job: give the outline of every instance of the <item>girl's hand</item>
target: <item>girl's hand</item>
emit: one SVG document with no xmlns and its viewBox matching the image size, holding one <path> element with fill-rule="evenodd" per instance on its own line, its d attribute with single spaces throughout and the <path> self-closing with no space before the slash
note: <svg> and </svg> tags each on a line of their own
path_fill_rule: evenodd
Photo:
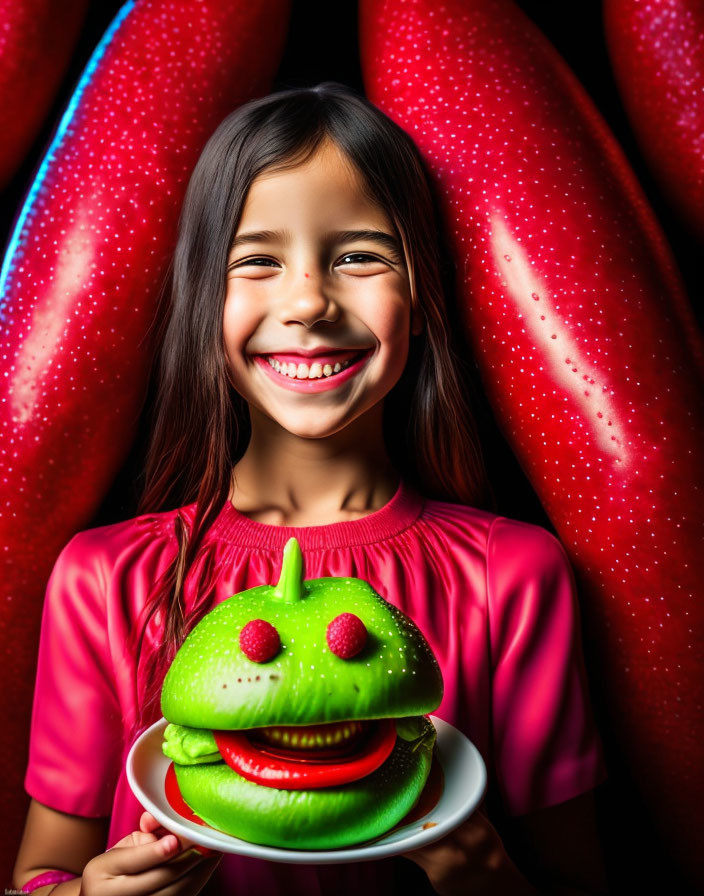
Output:
<svg viewBox="0 0 704 896">
<path fill-rule="evenodd" d="M 405 858 L 412 860 L 425 871 L 434 890 L 442 896 L 454 896 L 473 892 L 485 894 L 510 894 L 514 896 L 526 896 L 539 893 L 520 873 L 509 857 L 498 834 L 481 810 L 477 810 L 467 821 L 446 837 L 430 845 L 405 854 Z"/>
<path fill-rule="evenodd" d="M 140 818 L 140 831 L 148 833 L 153 833 L 159 836 L 165 836 L 171 833 L 160 825 L 156 818 L 145 810 Z M 203 856 L 211 856 L 222 855 L 216 851 L 203 846 L 197 846 L 193 844 L 187 844 L 192 846 L 196 851 Z M 181 839 L 182 849 L 185 849 L 187 842 Z"/>
<path fill-rule="evenodd" d="M 223 856 L 218 853 L 205 856 L 159 826 L 153 816 L 145 811 L 140 820 L 140 831 L 132 832 L 107 851 L 89 861 L 83 871 L 80 896 L 147 896 L 152 893 L 161 896 L 194 896 L 202 890 Z"/>
</svg>

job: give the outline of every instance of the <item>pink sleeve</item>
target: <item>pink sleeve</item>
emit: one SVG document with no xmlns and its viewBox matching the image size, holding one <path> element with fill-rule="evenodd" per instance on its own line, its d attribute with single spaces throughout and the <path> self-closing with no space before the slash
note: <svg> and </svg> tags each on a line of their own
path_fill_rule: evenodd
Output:
<svg viewBox="0 0 704 896">
<path fill-rule="evenodd" d="M 38 663 L 32 717 L 28 766 L 24 788 L 36 800 L 57 810 L 86 817 L 109 816 L 120 768 L 122 740 L 121 714 L 112 681 L 105 604 L 105 586 L 101 576 L 99 559 L 90 547 L 86 548 L 84 533 L 78 533 L 64 548 L 57 559 L 48 582 L 42 616 Z"/>
<path fill-rule="evenodd" d="M 487 586 L 493 678 L 493 740 L 498 786 L 507 811 L 515 816 L 571 799 L 597 785 L 605 776 L 600 741 L 593 722 L 582 655 L 574 575 L 561 542 L 545 529 L 534 525 L 500 517 L 494 521 L 487 541 Z"/>
</svg>

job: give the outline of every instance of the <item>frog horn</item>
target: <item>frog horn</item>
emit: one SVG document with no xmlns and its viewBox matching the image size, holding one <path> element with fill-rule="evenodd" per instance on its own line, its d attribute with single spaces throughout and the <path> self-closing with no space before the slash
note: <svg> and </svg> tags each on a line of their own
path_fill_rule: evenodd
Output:
<svg viewBox="0 0 704 896">
<path fill-rule="evenodd" d="M 278 599 L 290 603 L 300 600 L 304 597 L 303 587 L 303 558 L 299 543 L 295 537 L 291 537 L 284 546 L 282 568 L 280 578 L 274 589 L 273 596 Z"/>
</svg>

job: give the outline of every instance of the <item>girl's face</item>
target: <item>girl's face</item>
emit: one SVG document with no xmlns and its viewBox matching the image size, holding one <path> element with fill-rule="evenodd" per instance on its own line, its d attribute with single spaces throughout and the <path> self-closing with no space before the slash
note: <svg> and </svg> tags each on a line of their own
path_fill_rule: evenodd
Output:
<svg viewBox="0 0 704 896">
<path fill-rule="evenodd" d="M 325 141 L 310 160 L 292 169 L 264 172 L 252 182 L 229 257 L 227 289 L 223 320 L 225 349 L 234 386 L 249 404 L 293 434 L 306 438 L 319 438 L 339 431 L 380 402 L 402 375 L 408 353 L 410 332 L 420 332 L 420 317 L 411 311 L 409 278 L 400 239 L 386 213 L 363 195 L 361 177 L 332 141 Z"/>
</svg>

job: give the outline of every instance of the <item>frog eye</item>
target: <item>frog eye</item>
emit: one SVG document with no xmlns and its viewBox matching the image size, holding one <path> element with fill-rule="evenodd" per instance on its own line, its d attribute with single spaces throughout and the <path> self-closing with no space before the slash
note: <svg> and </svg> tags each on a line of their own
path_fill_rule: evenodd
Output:
<svg viewBox="0 0 704 896">
<path fill-rule="evenodd" d="M 254 619 L 247 623 L 240 632 L 239 639 L 239 644 L 242 651 L 251 661 L 259 663 L 266 662 L 274 657 L 279 651 L 281 647 L 280 637 L 276 628 L 267 621 L 260 619 Z"/>
<path fill-rule="evenodd" d="M 334 618 L 328 625 L 326 631 L 326 639 L 331 652 L 342 659 L 348 659 L 358 654 L 365 645 L 367 637 L 367 630 L 361 619 L 352 613 L 343 613 Z"/>
</svg>

